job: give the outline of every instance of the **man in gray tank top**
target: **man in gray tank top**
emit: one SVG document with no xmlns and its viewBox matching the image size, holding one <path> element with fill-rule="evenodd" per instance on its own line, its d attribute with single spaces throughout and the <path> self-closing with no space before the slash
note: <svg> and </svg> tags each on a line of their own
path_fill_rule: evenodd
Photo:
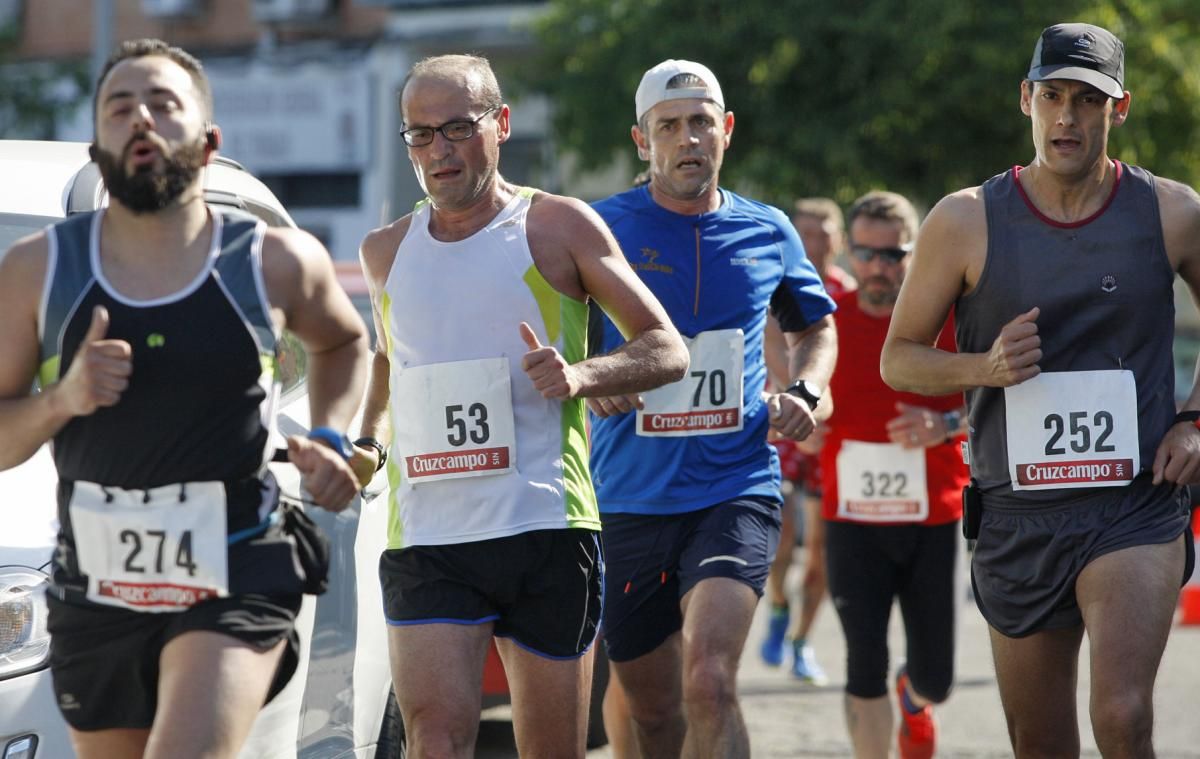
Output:
<svg viewBox="0 0 1200 759">
<path fill-rule="evenodd" d="M 989 622 L 997 676 L 1016 755 L 1079 755 L 1076 703 L 1078 650 L 1085 631 L 1090 640 L 1091 714 L 1096 744 L 1105 756 L 1152 756 L 1153 683 L 1166 642 L 1179 589 L 1192 564 L 1186 487 L 1200 468 L 1200 391 L 1194 387 L 1178 416 L 1174 404 L 1172 284 L 1177 273 L 1200 294 L 1200 198 L 1191 188 L 1107 157 L 1107 134 L 1129 117 L 1131 97 L 1123 88 L 1123 43 L 1106 30 L 1087 24 L 1060 24 L 1043 30 L 1021 91 L 1021 111 L 1031 119 L 1035 160 L 944 198 L 926 218 L 892 321 L 882 360 L 883 378 L 897 389 L 933 395 L 966 390 L 969 404 L 969 460 L 980 513 L 972 577 L 980 610 Z M 957 356 L 932 347 L 951 307 L 956 307 Z"/>
</svg>

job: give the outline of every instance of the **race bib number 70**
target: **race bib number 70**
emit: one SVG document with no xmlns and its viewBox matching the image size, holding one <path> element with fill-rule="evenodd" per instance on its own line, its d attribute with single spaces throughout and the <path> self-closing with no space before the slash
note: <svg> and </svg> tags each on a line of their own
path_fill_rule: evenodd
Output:
<svg viewBox="0 0 1200 759">
<path fill-rule="evenodd" d="M 1025 382 L 1005 389 L 1007 446 L 1011 481 L 1014 490 L 1033 490 L 1122 486 L 1130 483 L 1141 467 L 1138 435 L 1136 382 L 1131 371 L 1124 370 L 1043 373 Z"/>
<path fill-rule="evenodd" d="M 690 340 L 685 338 L 689 348 L 690 362 L 688 374 L 681 380 L 643 393 L 644 408 L 636 412 L 636 431 L 639 436 L 656 437 L 674 437 L 719 434 L 741 430 L 744 423 L 742 408 L 743 398 L 744 336 L 740 328 L 702 332 Z"/>
</svg>

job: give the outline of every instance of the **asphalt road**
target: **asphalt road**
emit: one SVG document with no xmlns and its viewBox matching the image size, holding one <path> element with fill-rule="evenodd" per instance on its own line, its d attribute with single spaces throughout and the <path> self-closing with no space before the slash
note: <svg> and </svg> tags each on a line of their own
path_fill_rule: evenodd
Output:
<svg viewBox="0 0 1200 759">
<path fill-rule="evenodd" d="M 740 700 L 750 733 L 754 758 L 852 757 L 844 724 L 842 706 L 845 669 L 840 627 L 831 606 L 823 606 L 812 638 L 819 658 L 832 683 L 820 689 L 806 688 L 793 681 L 786 670 L 770 669 L 760 662 L 757 651 L 766 612 L 760 604 L 739 675 Z M 986 625 L 963 588 L 958 641 L 956 687 L 949 701 L 938 709 L 940 757 L 991 758 L 1012 757 L 992 667 Z M 1155 744 L 1159 759 L 1200 759 L 1200 626 L 1174 626 L 1157 682 Z M 493 710 L 481 730 L 477 756 L 495 759 L 517 757 L 504 710 Z M 1078 702 L 1083 757 L 1100 757 L 1093 741 L 1086 707 L 1089 689 L 1086 639 L 1081 654 Z M 903 650 L 903 635 L 896 608 L 890 636 L 893 661 Z M 612 756 L 606 747 L 588 752 L 588 758 L 598 759 Z"/>
</svg>

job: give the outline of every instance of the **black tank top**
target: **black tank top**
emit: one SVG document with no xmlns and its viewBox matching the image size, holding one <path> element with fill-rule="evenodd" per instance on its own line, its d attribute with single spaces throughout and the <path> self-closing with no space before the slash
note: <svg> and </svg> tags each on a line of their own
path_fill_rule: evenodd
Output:
<svg viewBox="0 0 1200 759">
<path fill-rule="evenodd" d="M 1174 415 L 1174 372 L 1172 350 L 1174 319 L 1173 272 L 1166 254 L 1153 176 L 1142 169 L 1117 162 L 1116 186 L 1106 206 L 1089 219 L 1071 225 L 1054 222 L 1036 210 L 1021 190 L 1017 168 L 987 180 L 983 186 L 988 234 L 986 263 L 975 290 L 956 303 L 956 331 L 960 352 L 987 352 L 1004 324 L 1035 306 L 1041 309 L 1037 324 L 1044 355 L 1039 365 L 1043 372 L 1125 369 L 1135 377 L 1141 470 L 1149 470 L 1156 450 Z M 1012 491 L 1005 432 L 1005 398 L 1003 389 L 985 387 L 968 391 L 971 470 L 986 495 L 1013 505 L 1056 502 L 1090 493 L 1097 489 Z"/>
<path fill-rule="evenodd" d="M 260 524 L 275 492 L 265 483 L 268 440 L 278 393 L 275 368 L 278 335 L 271 319 L 261 271 L 261 246 L 265 225 L 251 216 L 213 211 L 213 241 L 208 262 L 196 279 L 178 293 L 151 301 L 133 301 L 119 294 L 104 278 L 99 265 L 98 239 L 103 211 L 76 216 L 49 228 L 50 260 L 39 328 L 41 340 L 39 382 L 44 388 L 66 374 L 90 323 L 94 306 L 105 305 L 111 317 L 106 337 L 128 341 L 132 348 L 133 369 L 129 385 L 116 405 L 71 420 L 53 438 L 53 453 L 59 476 L 58 508 L 61 527 L 57 568 L 74 575 L 69 504 L 74 481 L 80 480 L 128 490 L 199 481 L 225 481 L 228 495 L 228 527 L 230 534 Z"/>
</svg>

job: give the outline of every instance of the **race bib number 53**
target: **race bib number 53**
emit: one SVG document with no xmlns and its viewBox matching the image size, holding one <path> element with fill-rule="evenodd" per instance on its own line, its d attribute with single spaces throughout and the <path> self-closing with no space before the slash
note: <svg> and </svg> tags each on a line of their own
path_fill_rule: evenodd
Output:
<svg viewBox="0 0 1200 759">
<path fill-rule="evenodd" d="M 515 469 L 515 429 L 508 358 L 495 358 L 433 364 L 406 368 L 394 378 L 396 386 L 391 397 L 398 407 L 398 417 L 405 423 L 396 425 L 395 445 L 403 465 L 403 476 L 413 482 L 502 474 Z"/>
<path fill-rule="evenodd" d="M 744 356 L 744 336 L 740 328 L 702 332 L 687 342 L 690 356 L 690 367 L 687 375 L 681 380 L 642 394 L 645 407 L 637 412 L 636 431 L 639 436 L 673 437 L 718 434 L 742 430 L 744 421 L 742 412 Z"/>
<path fill-rule="evenodd" d="M 1140 453 L 1138 437 L 1136 384 L 1132 372 L 1124 370 L 1043 373 L 1025 382 L 1005 389 L 1007 446 L 1010 476 L 1014 490 L 1034 490 L 1093 487 L 1114 487 L 1129 484 L 1140 469 Z"/>
</svg>

